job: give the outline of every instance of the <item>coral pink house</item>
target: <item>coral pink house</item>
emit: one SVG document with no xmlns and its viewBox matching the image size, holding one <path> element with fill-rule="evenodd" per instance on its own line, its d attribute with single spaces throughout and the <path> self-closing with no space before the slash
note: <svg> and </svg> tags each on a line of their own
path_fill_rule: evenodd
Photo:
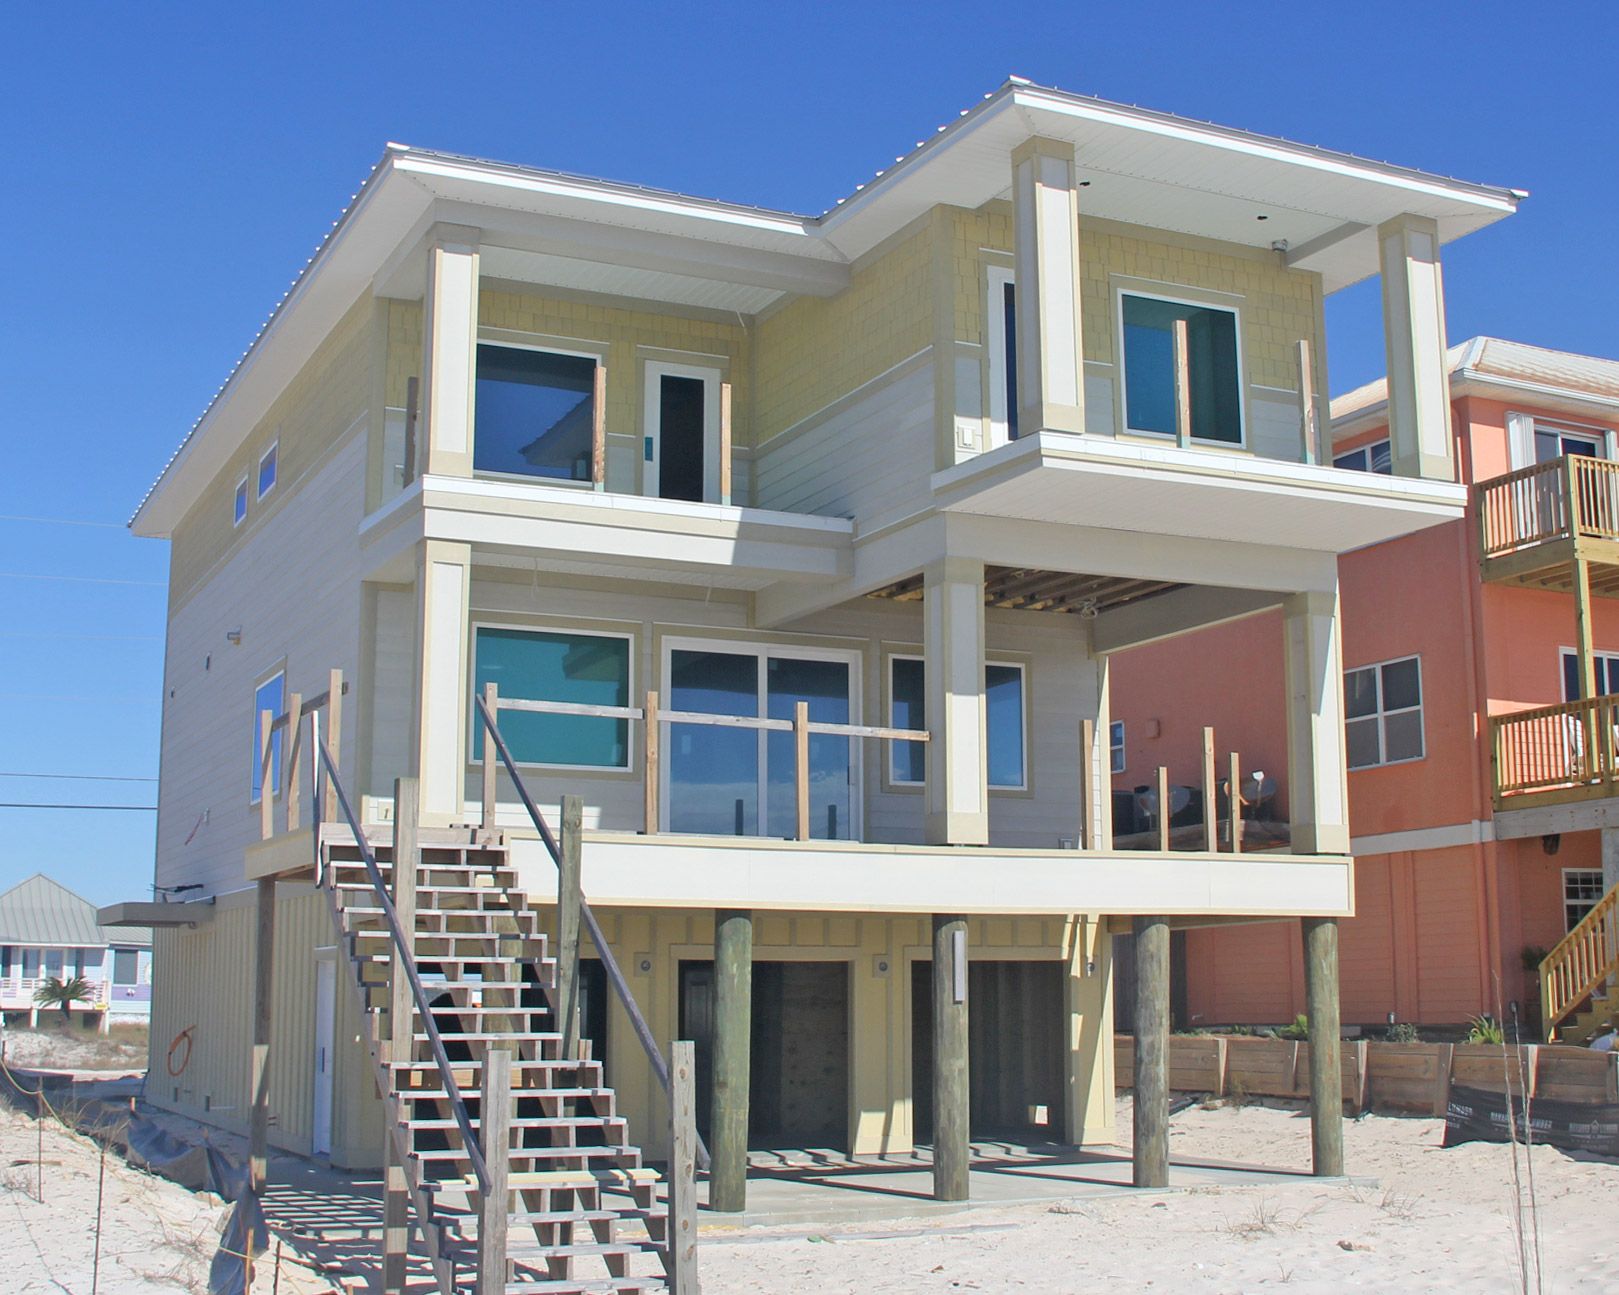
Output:
<svg viewBox="0 0 1619 1295">
<path fill-rule="evenodd" d="M 1498 795 L 1489 719 L 1579 696 L 1575 594 L 1482 578 L 1477 490 L 1467 519 L 1348 554 L 1339 560 L 1356 912 L 1341 928 L 1342 1003 L 1345 1023 L 1458 1023 L 1479 1012 L 1538 1011 L 1535 963 L 1619 878 L 1619 800 L 1591 785 L 1531 796 Z M 1215 725 L 1218 751 L 1239 751 L 1244 770 L 1264 770 L 1282 783 L 1277 797 L 1285 817 L 1284 668 L 1280 615 L 1274 611 L 1117 654 L 1111 663 L 1116 792 L 1152 783 L 1160 765 L 1181 785 L 1199 781 L 1203 723 Z M 1619 363 L 1477 337 L 1448 351 L 1452 410 L 1460 479 L 1469 486 L 1569 454 L 1613 460 L 1619 431 Z M 1297 922 L 1189 930 L 1179 959 L 1186 1024 L 1287 1021 L 1304 1008 Z M 1387 393 L 1381 380 L 1332 402 L 1333 439 L 1338 466 L 1387 471 Z M 1590 601 L 1595 694 L 1619 692 L 1619 601 L 1599 596 Z"/>
</svg>

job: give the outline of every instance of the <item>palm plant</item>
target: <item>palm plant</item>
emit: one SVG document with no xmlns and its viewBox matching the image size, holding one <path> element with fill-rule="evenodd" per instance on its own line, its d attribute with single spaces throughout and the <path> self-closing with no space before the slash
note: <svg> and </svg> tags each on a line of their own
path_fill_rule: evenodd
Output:
<svg viewBox="0 0 1619 1295">
<path fill-rule="evenodd" d="M 72 1005 L 77 1002 L 89 1002 L 92 997 L 91 983 L 84 977 L 76 975 L 66 979 L 55 976 L 48 977 L 35 991 L 34 1001 L 42 1006 L 57 1006 L 65 1019 L 69 1017 Z"/>
</svg>

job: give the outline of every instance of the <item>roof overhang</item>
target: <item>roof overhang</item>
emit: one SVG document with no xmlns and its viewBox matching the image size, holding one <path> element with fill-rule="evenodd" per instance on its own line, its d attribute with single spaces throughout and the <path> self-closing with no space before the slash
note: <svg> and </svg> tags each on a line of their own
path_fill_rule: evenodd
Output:
<svg viewBox="0 0 1619 1295">
<path fill-rule="evenodd" d="M 210 899 L 177 903 L 146 901 L 121 902 L 98 909 L 98 922 L 103 927 L 164 928 L 192 927 L 212 921 L 215 915 L 214 900 Z"/>
<path fill-rule="evenodd" d="M 1467 488 L 1453 483 L 1348 472 L 1328 467 L 1283 462 L 1229 451 L 1178 448 L 1043 431 L 933 475 L 936 504 L 944 511 L 1139 532 L 1147 518 L 1154 533 L 1198 541 L 1223 541 L 1339 554 L 1463 517 Z"/>
</svg>

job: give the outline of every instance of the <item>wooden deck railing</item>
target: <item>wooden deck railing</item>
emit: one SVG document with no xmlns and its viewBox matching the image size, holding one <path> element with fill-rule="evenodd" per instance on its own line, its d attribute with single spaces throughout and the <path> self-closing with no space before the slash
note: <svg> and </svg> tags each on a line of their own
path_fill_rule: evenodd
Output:
<svg viewBox="0 0 1619 1295">
<path fill-rule="evenodd" d="M 1558 704 L 1491 717 L 1490 725 L 1496 797 L 1614 782 L 1619 775 L 1619 732 L 1619 697 L 1609 696 Z"/>
<path fill-rule="evenodd" d="M 275 806 L 278 799 L 284 809 L 284 830 L 290 834 L 303 826 L 303 800 L 305 769 L 312 787 L 318 784 L 319 765 L 308 765 L 304 747 L 306 726 L 301 721 L 324 708 L 327 713 L 324 738 L 334 751 L 340 750 L 342 727 L 342 700 L 347 688 L 341 669 L 330 670 L 327 690 L 306 699 L 292 692 L 282 713 L 264 710 L 259 715 L 260 837 L 265 841 L 275 835 Z M 315 809 L 317 822 L 334 822 L 338 816 L 334 784 L 327 783 Z M 280 769 L 276 765 L 275 734 L 284 733 Z"/>
<path fill-rule="evenodd" d="M 1577 1008 L 1592 992 L 1619 972 L 1619 887 L 1611 888 L 1539 965 L 1544 1027 L 1550 1031 Z"/>
<path fill-rule="evenodd" d="M 1544 463 L 1532 465 L 1479 484 L 1476 489 L 1483 556 L 1488 559 L 1552 540 L 1586 537 L 1619 541 L 1619 463 L 1583 456 L 1569 455 Z"/>
<path fill-rule="evenodd" d="M 661 709 L 656 691 L 647 692 L 643 707 L 590 705 L 500 697 L 496 684 L 486 684 L 482 700 L 496 720 L 501 710 L 622 720 L 643 725 L 645 750 L 643 794 L 645 832 L 652 835 L 660 830 L 659 796 L 662 725 L 685 724 L 793 733 L 795 756 L 795 840 L 811 840 L 810 805 L 809 738 L 814 733 L 885 741 L 928 742 L 928 731 L 809 720 L 807 702 L 797 702 L 793 720 Z M 499 759 L 493 743 L 484 742 L 481 766 L 483 824 L 491 831 L 495 825 Z"/>
</svg>

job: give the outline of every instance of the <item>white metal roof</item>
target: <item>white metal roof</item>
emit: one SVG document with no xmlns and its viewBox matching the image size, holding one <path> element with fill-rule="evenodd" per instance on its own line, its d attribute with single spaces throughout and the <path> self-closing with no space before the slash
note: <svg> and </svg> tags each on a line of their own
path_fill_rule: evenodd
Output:
<svg viewBox="0 0 1619 1295">
<path fill-rule="evenodd" d="M 1441 177 L 1339 153 L 1011 80 L 819 217 L 789 213 L 546 170 L 391 144 L 270 316 L 136 511 L 131 525 L 141 534 L 167 536 L 350 306 L 373 287 L 385 295 L 419 295 L 423 276 L 414 271 L 424 235 L 435 223 L 465 223 L 483 229 L 492 265 L 504 277 L 615 291 L 730 312 L 755 313 L 786 293 L 834 293 L 847 281 L 850 263 L 939 202 L 973 208 L 1008 192 L 1011 148 L 1034 133 L 1073 141 L 1078 152 L 1084 213 L 1262 248 L 1285 243 L 1290 263 L 1321 273 L 1329 291 L 1377 272 L 1375 225 L 1402 212 L 1432 216 L 1445 242 L 1512 213 L 1522 192 Z"/>
<path fill-rule="evenodd" d="M 40 872 L 0 895 L 0 943 L 14 945 L 97 947 L 115 944 L 122 946 L 151 946 L 151 931 L 146 928 L 127 928 L 113 932 L 99 926 L 96 906 Z"/>
</svg>

